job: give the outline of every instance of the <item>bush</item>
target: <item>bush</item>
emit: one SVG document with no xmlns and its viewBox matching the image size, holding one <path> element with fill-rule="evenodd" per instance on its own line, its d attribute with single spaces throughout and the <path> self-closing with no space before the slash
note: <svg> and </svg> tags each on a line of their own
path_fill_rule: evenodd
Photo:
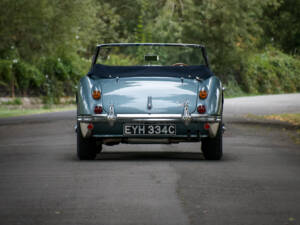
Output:
<svg viewBox="0 0 300 225">
<path fill-rule="evenodd" d="M 102 62 L 100 60 L 100 63 L 103 63 L 105 65 L 118 66 L 116 65 L 121 66 L 138 65 L 139 63 L 137 59 L 130 57 L 134 54 L 129 54 L 129 56 L 123 55 L 120 54 L 120 55 L 111 54 L 109 58 L 109 59 L 106 60 Z M 143 55 L 144 57 L 144 52 Z"/>
<path fill-rule="evenodd" d="M 56 57 L 52 56 L 48 57 L 43 57 L 39 63 L 39 67 L 43 74 L 45 74 L 45 80 L 41 94 L 43 95 L 43 102 L 48 104 L 48 103 L 52 104 L 53 103 L 59 103 L 59 99 L 63 96 L 67 96 L 74 95 L 76 88 L 77 83 L 82 76 L 88 72 L 88 66 L 91 63 L 84 59 L 82 59 L 77 55 L 75 56 L 70 56 Z"/>
<path fill-rule="evenodd" d="M 15 94 L 21 96 L 27 95 L 34 96 L 41 96 L 44 103 L 50 104 L 55 103 L 59 103 L 59 99 L 63 96 L 73 96 L 76 90 L 76 86 L 80 78 L 87 73 L 90 65 L 89 61 L 81 58 L 77 55 L 74 56 L 67 56 L 57 57 L 53 56 L 43 57 L 37 61 L 34 64 L 26 62 L 18 57 L 11 59 L 0 59 L 0 80 L 1 94 L 7 96 L 9 92 L 11 95 Z"/>
<path fill-rule="evenodd" d="M 16 98 L 10 101 L 4 102 L 2 102 L 2 105 L 22 105 L 22 100 L 20 98 Z"/>
<path fill-rule="evenodd" d="M 12 76 L 12 62 L 13 61 L 9 60 L 0 59 L 0 86 L 8 87 L 10 84 Z"/>
<path fill-rule="evenodd" d="M 6 96 L 10 92 L 19 95 L 41 96 L 45 104 L 59 103 L 60 98 L 64 96 L 72 96 L 76 91 L 76 86 L 80 78 L 86 74 L 90 65 L 90 61 L 82 58 L 78 55 L 69 55 L 51 56 L 43 57 L 33 63 L 25 62 L 16 54 L 6 59 L 0 59 L 0 80 L 1 94 Z M 265 52 L 250 54 L 241 64 L 241 68 L 234 68 L 233 66 L 229 72 L 230 76 L 226 76 L 225 85 L 228 88 L 224 95 L 232 97 L 243 95 L 246 93 L 255 94 L 268 94 L 300 91 L 300 60 L 292 56 L 287 55 L 276 49 L 272 48 L 268 48 Z M 134 58 L 130 58 L 123 56 L 119 56 L 112 55 L 107 63 L 111 65 L 119 64 L 124 65 L 133 64 L 137 63 Z"/>
<path fill-rule="evenodd" d="M 285 54 L 278 50 L 273 48 L 268 48 L 265 52 L 261 53 L 253 54 L 249 56 L 244 67 L 244 72 L 242 76 L 242 83 L 243 87 L 248 93 L 257 94 L 269 94 L 289 92 L 295 92 L 300 91 L 300 60 L 289 55 Z"/>
<path fill-rule="evenodd" d="M 226 91 L 224 93 L 225 97 L 236 97 L 245 95 L 245 93 L 241 88 L 238 83 L 234 78 L 235 77 L 230 77 L 224 85 L 226 89 Z"/>
<path fill-rule="evenodd" d="M 13 72 L 16 82 L 16 84 L 21 94 L 26 96 L 31 89 L 34 94 L 34 90 L 38 90 L 41 86 L 45 79 L 45 78 L 41 72 L 33 65 L 31 65 L 23 61 L 19 61 L 21 62 L 15 63 L 13 65 Z"/>
<path fill-rule="evenodd" d="M 38 89 L 41 85 L 44 77 L 41 73 L 36 67 L 18 59 L 14 59 L 12 60 L 0 60 L 0 85 L 4 87 L 7 91 L 13 92 L 12 88 L 15 87 L 16 89 L 16 93 L 20 95 L 27 95 L 28 89 L 33 91 Z"/>
</svg>

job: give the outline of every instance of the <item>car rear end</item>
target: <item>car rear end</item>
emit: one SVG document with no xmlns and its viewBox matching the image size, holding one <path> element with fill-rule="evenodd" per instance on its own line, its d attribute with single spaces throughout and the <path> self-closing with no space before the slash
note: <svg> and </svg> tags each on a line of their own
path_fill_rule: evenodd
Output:
<svg viewBox="0 0 300 225">
<path fill-rule="evenodd" d="M 214 76 L 205 80 L 155 77 L 148 78 L 144 77 L 126 78 L 117 78 L 93 80 L 88 77 L 83 78 L 81 82 L 79 93 L 90 93 L 80 97 L 77 119 L 85 137 L 92 137 L 101 139 L 104 144 L 131 143 L 172 143 L 198 141 L 202 138 L 215 136 L 217 130 L 221 121 L 222 104 L 222 89 L 220 81 Z M 93 93 L 100 93 L 98 96 Z M 87 128 L 89 124 L 90 129 Z"/>
<path fill-rule="evenodd" d="M 184 63 L 176 63 L 172 65 L 161 65 L 117 66 L 97 64 L 97 57 L 101 59 L 98 48 L 90 73 L 80 80 L 77 96 L 77 111 L 78 155 L 80 159 L 87 159 L 94 158 L 96 151 L 90 150 L 98 147 L 98 152 L 102 144 L 113 145 L 121 143 L 138 144 L 167 144 L 183 142 L 198 142 L 202 140 L 214 140 L 219 136 L 222 128 L 223 91 L 221 81 L 209 70 L 206 54 L 202 47 L 196 46 L 200 48 L 206 63 L 202 65 L 188 65 Z M 153 53 L 152 45 L 160 47 L 164 44 L 136 44 L 149 46 L 152 50 L 147 52 L 144 58 L 158 61 L 159 55 Z M 104 59 L 111 59 L 107 52 Z M 112 53 L 110 57 L 116 57 Z M 172 46 L 178 44 L 168 44 Z M 203 144 L 207 146 L 212 144 Z M 184 45 L 179 47 L 187 47 Z"/>
</svg>

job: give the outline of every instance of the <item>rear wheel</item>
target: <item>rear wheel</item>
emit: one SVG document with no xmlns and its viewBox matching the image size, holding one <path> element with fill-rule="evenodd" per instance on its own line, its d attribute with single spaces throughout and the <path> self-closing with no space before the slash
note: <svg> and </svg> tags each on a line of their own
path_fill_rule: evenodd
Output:
<svg viewBox="0 0 300 225">
<path fill-rule="evenodd" d="M 102 147 L 101 143 L 100 145 L 97 145 L 97 143 L 95 139 L 93 138 L 83 138 L 79 124 L 78 123 L 77 130 L 77 155 L 78 159 L 83 160 L 92 160 L 96 158 L 97 153 L 101 152 Z"/>
<path fill-rule="evenodd" d="M 221 122 L 216 136 L 217 137 L 213 138 L 207 137 L 202 140 L 202 151 L 205 158 L 205 159 L 210 160 L 219 160 L 222 158 L 223 154 L 223 146 L 222 141 L 223 135 L 222 128 L 222 124 Z"/>
</svg>

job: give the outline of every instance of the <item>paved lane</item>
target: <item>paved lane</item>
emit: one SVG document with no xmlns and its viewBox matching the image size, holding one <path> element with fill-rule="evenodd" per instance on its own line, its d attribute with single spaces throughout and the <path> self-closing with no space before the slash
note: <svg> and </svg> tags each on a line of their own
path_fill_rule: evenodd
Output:
<svg viewBox="0 0 300 225">
<path fill-rule="evenodd" d="M 219 162 L 209 162 L 204 160 L 200 151 L 200 144 L 154 145 L 123 145 L 112 147 L 104 147 L 104 151 L 95 162 L 79 162 L 75 156 L 74 112 L 64 112 L 35 116 L 27 116 L 16 119 L 0 120 L 0 224 L 23 224 L 27 225 L 68 224 L 106 224 L 242 224 L 275 224 L 300 224 L 300 147 L 294 144 L 287 133 L 276 127 L 248 123 L 244 124 L 241 119 L 235 120 L 230 112 L 235 111 L 238 104 L 229 99 L 225 103 L 227 108 L 225 112 L 229 121 L 224 139 L 225 159 Z"/>
<path fill-rule="evenodd" d="M 227 117 L 232 116 L 237 117 L 242 116 L 246 114 L 251 114 L 260 115 L 284 113 L 293 113 L 297 112 L 300 113 L 300 93 L 294 93 L 290 94 L 286 94 L 270 95 L 261 96 L 241 97 L 237 98 L 225 99 L 226 106 L 224 110 L 224 113 Z"/>
</svg>

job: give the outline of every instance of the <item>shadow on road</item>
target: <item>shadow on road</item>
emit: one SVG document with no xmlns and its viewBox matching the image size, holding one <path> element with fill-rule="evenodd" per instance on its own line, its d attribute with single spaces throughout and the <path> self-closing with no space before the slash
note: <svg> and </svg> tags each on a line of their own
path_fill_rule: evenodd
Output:
<svg viewBox="0 0 300 225">
<path fill-rule="evenodd" d="M 104 152 L 100 153 L 97 157 L 97 160 L 171 160 L 204 160 L 203 154 L 199 153 L 194 153 L 188 152 L 190 153 L 174 152 L 137 152 L 131 151 L 129 152 Z"/>
<path fill-rule="evenodd" d="M 188 152 L 145 152 L 131 151 L 129 152 L 103 152 L 97 155 L 96 160 L 93 161 L 171 161 L 206 161 L 202 153 Z M 229 155 L 224 155 L 221 161 L 216 161 L 214 162 L 231 161 L 235 159 Z M 69 156 L 64 158 L 66 159 L 67 158 L 73 161 L 79 161 L 75 154 L 73 157 L 68 157 L 71 155 L 67 155 Z M 211 161 L 209 162 L 213 162 L 215 161 Z"/>
</svg>

